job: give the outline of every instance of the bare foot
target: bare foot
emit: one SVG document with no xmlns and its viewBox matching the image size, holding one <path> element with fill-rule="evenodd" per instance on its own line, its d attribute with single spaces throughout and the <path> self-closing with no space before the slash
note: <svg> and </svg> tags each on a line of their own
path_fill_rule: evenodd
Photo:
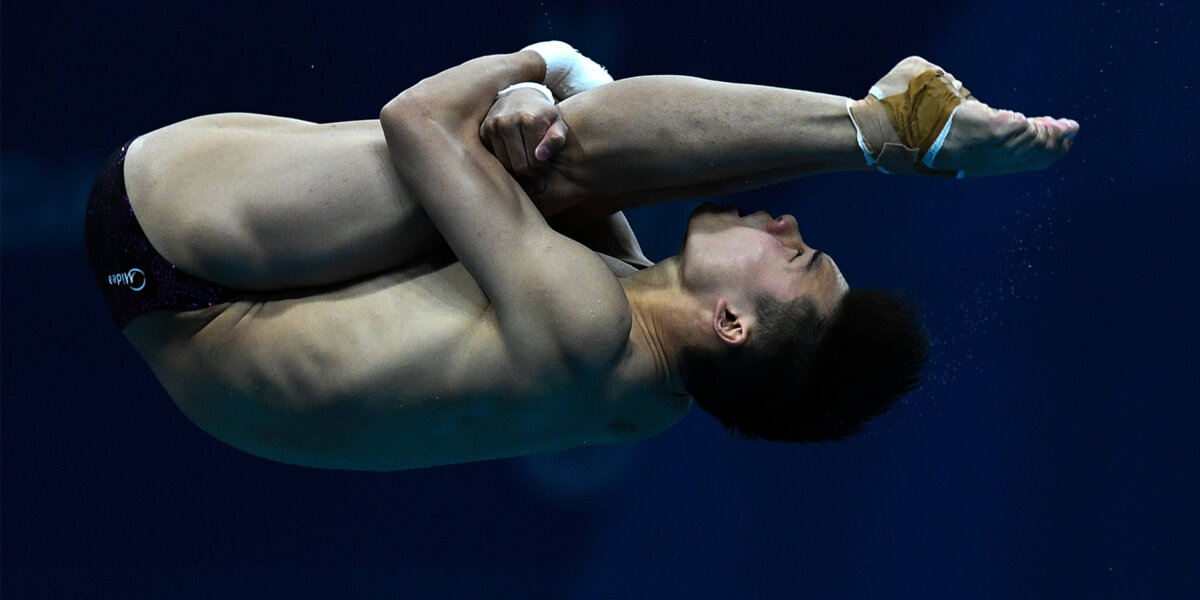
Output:
<svg viewBox="0 0 1200 600">
<path fill-rule="evenodd" d="M 939 150 L 934 151 L 930 167 L 937 170 L 956 171 L 965 176 L 983 176 L 1043 169 L 1067 154 L 1080 127 L 1076 120 L 1056 119 L 1048 116 L 1029 118 L 1018 112 L 994 109 L 977 99 L 953 76 L 926 60 L 915 56 L 904 59 L 877 83 L 871 92 L 878 97 L 904 93 L 912 79 L 928 70 L 941 70 L 945 76 L 943 80 L 963 101 L 953 115 L 949 130 Z"/>
</svg>

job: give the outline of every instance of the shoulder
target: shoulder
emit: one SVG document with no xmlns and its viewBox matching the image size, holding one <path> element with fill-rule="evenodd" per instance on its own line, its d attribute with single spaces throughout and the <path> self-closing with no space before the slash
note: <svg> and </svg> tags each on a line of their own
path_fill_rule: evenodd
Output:
<svg viewBox="0 0 1200 600">
<path fill-rule="evenodd" d="M 524 329 L 532 335 L 516 343 L 539 365 L 561 361 L 568 371 L 583 373 L 603 373 L 612 367 L 627 349 L 632 321 L 632 311 L 621 285 L 608 266 L 594 253 L 577 244 L 557 251 L 570 256 L 569 260 L 541 265 L 541 274 L 526 300 L 525 317 L 543 326 Z"/>
</svg>

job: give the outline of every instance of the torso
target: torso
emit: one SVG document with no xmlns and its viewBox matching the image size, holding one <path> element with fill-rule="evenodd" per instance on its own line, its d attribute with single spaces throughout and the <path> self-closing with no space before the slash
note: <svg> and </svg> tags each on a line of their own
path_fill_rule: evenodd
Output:
<svg viewBox="0 0 1200 600">
<path fill-rule="evenodd" d="M 502 345 L 495 314 L 462 263 L 434 261 L 317 295 L 239 301 L 201 311 L 147 314 L 132 321 L 125 331 L 182 410 L 207 432 L 250 453 L 285 462 L 324 467 L 378 470 L 396 470 L 555 451 L 588 444 L 603 444 L 639 439 L 672 425 L 686 410 L 686 401 L 666 396 L 620 397 L 609 392 L 604 370 L 573 370 L 571 366 L 547 361 L 535 374 L 514 365 Z"/>
<path fill-rule="evenodd" d="M 491 305 L 463 265 L 440 253 L 352 284 L 292 294 L 267 293 L 200 311 L 150 314 L 134 319 L 124 330 L 178 405 L 199 426 L 221 440 L 251 453 L 280 461 L 321 467 L 387 470 L 404 469 L 554 451 L 587 444 L 611 443 L 644 437 L 675 423 L 687 409 L 687 400 L 651 391 L 638 398 L 620 394 L 610 385 L 608 367 L 567 364 L 550 353 L 538 364 L 518 364 L 506 349 Z M 618 275 L 635 270 L 620 260 L 605 260 Z M 130 184 L 131 201 L 138 182 Z"/>
</svg>

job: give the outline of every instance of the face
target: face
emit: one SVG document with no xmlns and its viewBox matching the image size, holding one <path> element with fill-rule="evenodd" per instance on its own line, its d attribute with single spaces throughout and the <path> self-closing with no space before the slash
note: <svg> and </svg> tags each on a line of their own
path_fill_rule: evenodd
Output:
<svg viewBox="0 0 1200 600">
<path fill-rule="evenodd" d="M 742 296 L 745 301 L 759 294 L 767 294 L 782 300 L 788 300 L 803 296 L 812 300 L 823 314 L 830 314 L 848 289 L 847 283 L 831 257 L 806 245 L 799 233 L 796 219 L 790 215 L 775 218 L 763 211 L 743 216 L 737 209 L 705 203 L 692 212 L 680 258 L 681 268 L 686 282 L 697 289 L 710 289 L 723 295 Z"/>
</svg>

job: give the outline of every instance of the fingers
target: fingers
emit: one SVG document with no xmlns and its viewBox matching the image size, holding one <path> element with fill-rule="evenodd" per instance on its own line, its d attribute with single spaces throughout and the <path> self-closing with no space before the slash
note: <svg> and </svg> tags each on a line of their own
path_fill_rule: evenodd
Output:
<svg viewBox="0 0 1200 600">
<path fill-rule="evenodd" d="M 531 175 L 546 167 L 549 160 L 566 145 L 567 125 L 560 117 L 552 121 L 533 115 L 507 115 L 485 122 L 480 132 L 484 142 L 507 170 L 517 176 Z"/>
<path fill-rule="evenodd" d="M 523 95 L 518 91 L 503 96 L 490 110 L 480 128 L 480 138 L 505 169 L 514 175 L 529 189 L 537 190 L 551 159 L 566 146 L 568 128 L 557 108 L 538 94 Z"/>
<path fill-rule="evenodd" d="M 519 123 L 517 118 L 518 124 L 511 124 L 502 128 L 501 136 L 508 155 L 509 170 L 515 175 L 522 176 L 528 175 L 531 169 L 525 138 L 526 127 Z"/>
<path fill-rule="evenodd" d="M 492 153 L 505 169 L 507 171 L 512 172 L 512 168 L 508 152 L 501 129 L 498 125 L 498 121 L 489 116 L 480 127 L 480 137 L 484 144 Z"/>
<path fill-rule="evenodd" d="M 566 144 L 568 129 L 565 122 L 559 117 L 546 132 L 532 154 L 536 163 L 536 166 L 541 167 L 562 149 Z"/>
<path fill-rule="evenodd" d="M 519 176 L 527 174 L 531 171 L 531 162 L 527 148 L 524 131 L 526 127 L 521 126 L 519 116 L 515 115 L 487 119 L 481 127 L 481 137 L 484 143 L 507 171 Z M 538 138 L 533 138 L 535 142 Z"/>
</svg>

